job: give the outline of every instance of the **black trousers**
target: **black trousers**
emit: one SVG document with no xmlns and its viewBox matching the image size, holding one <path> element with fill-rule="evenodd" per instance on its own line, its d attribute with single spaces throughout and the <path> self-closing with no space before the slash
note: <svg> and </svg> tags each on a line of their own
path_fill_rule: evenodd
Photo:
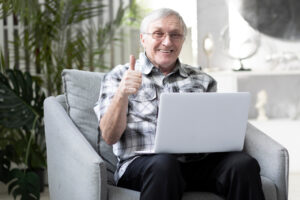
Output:
<svg viewBox="0 0 300 200">
<path fill-rule="evenodd" d="M 126 171 L 119 181 L 118 186 L 136 190 L 141 192 L 140 200 L 180 200 L 185 191 L 203 191 L 212 192 L 221 196 L 228 200 L 264 200 L 260 175 L 260 168 L 258 163 L 254 158 L 243 152 L 231 152 L 227 153 L 214 153 L 210 154 L 202 160 L 186 163 L 179 162 L 175 156 L 170 154 L 161 154 L 141 156 L 133 161 L 128 167 Z"/>
</svg>

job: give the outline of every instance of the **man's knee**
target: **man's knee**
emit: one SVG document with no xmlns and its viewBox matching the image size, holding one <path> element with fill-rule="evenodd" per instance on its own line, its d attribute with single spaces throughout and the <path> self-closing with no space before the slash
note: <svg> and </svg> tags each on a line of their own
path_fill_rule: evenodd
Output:
<svg viewBox="0 0 300 200">
<path fill-rule="evenodd" d="M 243 152 L 238 152 L 236 153 L 232 153 L 227 161 L 228 170 L 226 174 L 225 178 L 222 183 L 223 188 L 221 188 L 222 193 L 229 199 L 265 199 L 262 191 L 262 187 L 260 175 L 260 168 L 258 163 L 256 159 L 247 154 Z"/>
<path fill-rule="evenodd" d="M 235 184 L 243 185 L 243 183 L 248 184 L 258 183 L 261 182 L 260 177 L 260 168 L 258 162 L 254 158 L 243 152 L 233 152 L 235 153 L 230 153 L 228 154 L 226 159 L 222 162 L 221 170 L 218 179 L 222 185 L 226 187 L 230 185 L 237 185 Z"/>
<path fill-rule="evenodd" d="M 231 163 L 230 161 L 231 167 L 230 165 L 231 170 L 233 170 L 237 173 L 245 174 L 243 173 L 252 174 L 259 174 L 260 170 L 260 167 L 256 159 L 247 154 L 243 152 L 237 152 L 239 153 L 235 153 L 233 158 L 232 159 Z"/>
</svg>

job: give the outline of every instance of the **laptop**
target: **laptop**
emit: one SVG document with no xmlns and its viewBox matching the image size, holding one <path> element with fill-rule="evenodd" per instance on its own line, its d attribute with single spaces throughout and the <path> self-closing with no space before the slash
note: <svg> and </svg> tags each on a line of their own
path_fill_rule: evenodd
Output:
<svg viewBox="0 0 300 200">
<path fill-rule="evenodd" d="M 247 92 L 237 92 L 235 93 L 162 93 L 160 97 L 160 102 L 155 142 L 153 151 L 137 151 L 136 154 L 159 153 L 202 153 L 217 152 L 240 151 L 243 149 L 244 142 L 248 118 L 248 112 L 250 104 L 250 94 Z"/>
</svg>

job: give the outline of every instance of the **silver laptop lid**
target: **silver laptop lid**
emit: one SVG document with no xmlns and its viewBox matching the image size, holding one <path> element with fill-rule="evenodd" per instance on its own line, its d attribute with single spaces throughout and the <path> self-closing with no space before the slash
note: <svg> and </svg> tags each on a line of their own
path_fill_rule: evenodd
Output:
<svg viewBox="0 0 300 200">
<path fill-rule="evenodd" d="M 165 93 L 161 94 L 157 128 L 154 151 L 156 153 L 196 153 L 213 152 L 236 151 L 242 150 L 246 131 L 250 101 L 250 94 L 246 92 L 240 92 L 236 93 Z"/>
</svg>

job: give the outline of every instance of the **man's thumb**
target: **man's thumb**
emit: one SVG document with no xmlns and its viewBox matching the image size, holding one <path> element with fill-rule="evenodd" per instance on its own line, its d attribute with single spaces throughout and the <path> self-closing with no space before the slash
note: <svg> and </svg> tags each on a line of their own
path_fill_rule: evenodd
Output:
<svg viewBox="0 0 300 200">
<path fill-rule="evenodd" d="M 135 57 L 132 55 L 130 55 L 130 68 L 131 70 L 135 70 Z"/>
</svg>

